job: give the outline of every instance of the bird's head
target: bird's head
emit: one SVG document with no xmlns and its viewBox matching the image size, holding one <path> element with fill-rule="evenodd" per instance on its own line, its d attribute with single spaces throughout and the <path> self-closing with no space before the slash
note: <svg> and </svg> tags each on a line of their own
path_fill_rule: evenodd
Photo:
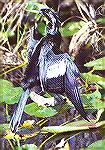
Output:
<svg viewBox="0 0 105 150">
<path fill-rule="evenodd" d="M 47 30 L 46 28 L 47 33 L 54 34 L 57 32 L 61 24 L 58 14 L 51 9 L 47 8 L 43 8 L 45 9 L 41 9 L 40 12 L 40 13 L 45 16 L 48 20 L 49 22 L 47 26 Z"/>
</svg>

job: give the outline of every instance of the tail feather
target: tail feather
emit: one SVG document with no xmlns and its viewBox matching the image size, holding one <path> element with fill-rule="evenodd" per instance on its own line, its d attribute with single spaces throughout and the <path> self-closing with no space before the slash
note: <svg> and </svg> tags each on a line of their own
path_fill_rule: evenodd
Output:
<svg viewBox="0 0 105 150">
<path fill-rule="evenodd" d="M 27 91 L 23 91 L 25 92 L 22 94 L 18 104 L 17 108 L 12 117 L 10 122 L 9 127 L 11 130 L 11 131 L 16 132 L 17 129 L 20 123 L 24 108 L 26 103 L 29 96 L 29 89 L 25 90 Z"/>
</svg>

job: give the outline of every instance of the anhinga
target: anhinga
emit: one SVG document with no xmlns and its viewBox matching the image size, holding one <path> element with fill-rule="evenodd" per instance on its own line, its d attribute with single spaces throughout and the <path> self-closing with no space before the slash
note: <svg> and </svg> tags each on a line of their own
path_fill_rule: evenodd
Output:
<svg viewBox="0 0 105 150">
<path fill-rule="evenodd" d="M 70 100 L 75 107 L 76 109 L 81 115 L 84 119 L 88 120 L 88 118 L 86 113 L 84 110 L 82 102 L 82 97 L 81 99 L 79 88 L 79 84 L 77 80 L 78 77 L 80 77 L 80 73 L 78 69 L 70 57 L 67 53 L 62 53 L 57 55 L 55 52 L 59 50 L 56 44 L 61 45 L 59 44 L 60 40 L 59 41 L 60 37 L 59 29 L 60 23 L 58 15 L 53 11 L 49 9 L 41 9 L 40 13 L 41 12 L 47 18 L 49 22 L 46 29 L 46 38 L 47 38 L 45 42 L 47 44 L 40 50 L 39 63 L 38 61 L 39 67 L 39 74 L 41 86 L 43 91 L 47 91 L 58 94 L 65 94 Z"/>
<path fill-rule="evenodd" d="M 46 28 L 46 36 L 43 37 L 34 48 L 30 58 L 30 60 L 28 64 L 25 72 L 25 76 L 23 82 L 23 87 L 25 91 L 22 95 L 22 96 L 18 105 L 18 107 L 15 113 L 14 113 L 10 123 L 10 127 L 12 131 L 16 131 L 20 121 L 23 111 L 24 107 L 26 103 L 26 99 L 28 98 L 30 90 L 34 85 L 36 88 L 35 92 L 39 94 L 40 94 L 47 91 L 47 92 L 51 92 L 57 94 L 66 94 L 66 95 L 70 100 L 72 102 L 76 109 L 81 115 L 84 119 L 88 120 L 87 114 L 85 113 L 82 102 L 81 95 L 80 97 L 79 84 L 77 78 L 80 77 L 80 73 L 78 69 L 68 54 L 60 52 L 61 36 L 59 31 L 60 23 L 61 25 L 58 15 L 52 10 L 47 8 L 45 9 L 41 9 L 40 12 L 42 14 L 49 20 L 48 24 Z M 24 106 L 22 103 L 24 102 Z M 23 102 L 22 101 L 23 98 Z"/>
<path fill-rule="evenodd" d="M 42 92 L 46 92 L 47 91 L 58 94 L 66 94 L 66 95 L 71 101 L 80 114 L 87 120 L 88 120 L 87 114 L 85 113 L 82 102 L 82 97 L 81 99 L 79 88 L 79 84 L 77 78 L 80 77 L 80 73 L 78 69 L 68 54 L 66 53 L 60 54 L 61 35 L 60 34 L 59 29 L 60 25 L 60 21 L 58 16 L 53 10 L 49 9 L 41 9 L 40 12 L 42 14 L 49 20 L 48 24 L 46 28 L 46 36 L 42 38 L 38 45 L 37 46 L 31 58 L 31 61 L 27 67 L 25 74 L 24 85 L 24 86 L 26 89 L 28 84 L 30 87 L 36 83 L 35 78 L 37 73 L 38 81 L 40 81 L 40 84 Z M 36 62 L 36 58 L 38 58 L 37 64 Z M 36 53 L 37 51 L 37 55 L 36 57 Z"/>
</svg>

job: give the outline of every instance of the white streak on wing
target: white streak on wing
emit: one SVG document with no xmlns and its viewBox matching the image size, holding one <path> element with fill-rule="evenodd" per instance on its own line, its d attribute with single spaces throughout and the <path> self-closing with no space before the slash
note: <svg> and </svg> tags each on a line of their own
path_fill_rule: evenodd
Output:
<svg viewBox="0 0 105 150">
<path fill-rule="evenodd" d="M 36 49 L 36 48 L 40 43 L 42 39 L 42 37 L 35 45 L 34 49 L 33 49 L 31 57 L 32 57 L 32 56 L 34 53 Z"/>
<path fill-rule="evenodd" d="M 60 63 L 56 63 L 54 64 L 49 66 L 46 73 L 46 78 L 54 78 L 55 76 L 55 78 L 59 76 L 64 75 L 66 71 L 66 63 L 63 61 L 58 62 Z"/>
</svg>

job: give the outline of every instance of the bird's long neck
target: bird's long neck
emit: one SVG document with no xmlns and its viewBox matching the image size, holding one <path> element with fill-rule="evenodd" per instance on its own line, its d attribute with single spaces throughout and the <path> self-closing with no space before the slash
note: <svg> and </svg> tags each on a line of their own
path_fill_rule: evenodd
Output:
<svg viewBox="0 0 105 150">
<path fill-rule="evenodd" d="M 53 19 L 50 21 L 49 22 L 46 29 L 47 34 L 55 35 L 56 34 L 59 32 L 59 27 L 57 23 L 56 19 Z"/>
</svg>

